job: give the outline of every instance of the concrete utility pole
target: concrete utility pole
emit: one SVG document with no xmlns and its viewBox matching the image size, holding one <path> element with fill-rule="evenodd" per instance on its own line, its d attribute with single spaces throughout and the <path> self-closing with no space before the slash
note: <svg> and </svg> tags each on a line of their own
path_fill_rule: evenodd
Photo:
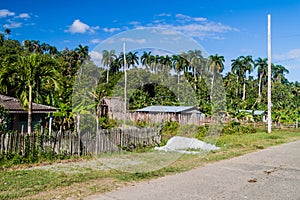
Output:
<svg viewBox="0 0 300 200">
<path fill-rule="evenodd" d="M 272 126 L 271 109 L 271 76 L 271 16 L 272 15 L 268 14 L 268 133 L 271 133 Z"/>
<path fill-rule="evenodd" d="M 124 61 L 124 123 L 123 123 L 125 126 L 126 122 L 126 114 L 127 106 L 126 108 L 127 104 L 127 92 L 126 94 L 127 86 L 127 80 L 126 67 L 127 63 L 126 62 L 126 52 L 125 43 L 123 43 L 123 47 Z"/>
</svg>

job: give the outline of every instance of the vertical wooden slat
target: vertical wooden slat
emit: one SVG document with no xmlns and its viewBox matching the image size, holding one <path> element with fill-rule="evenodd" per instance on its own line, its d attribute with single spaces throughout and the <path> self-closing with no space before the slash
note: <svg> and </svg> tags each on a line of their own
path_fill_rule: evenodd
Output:
<svg viewBox="0 0 300 200">
<path fill-rule="evenodd" d="M 144 128 L 138 129 L 134 128 L 130 129 L 124 129 L 116 128 L 111 130 L 105 129 L 101 129 L 94 135 L 93 133 L 89 132 L 81 136 L 79 133 L 73 133 L 66 131 L 61 130 L 57 132 L 53 131 L 51 138 L 43 137 L 43 133 L 41 133 L 40 138 L 38 133 L 33 133 L 30 135 L 23 135 L 18 133 L 8 134 L 0 134 L 0 153 L 8 152 L 17 153 L 21 151 L 23 154 L 30 151 L 35 149 L 38 150 L 41 146 L 41 149 L 46 150 L 46 147 L 51 147 L 53 152 L 54 151 L 59 154 L 65 151 L 70 154 L 73 155 L 77 153 L 77 155 L 88 155 L 86 154 L 97 155 L 103 152 L 112 152 L 118 150 L 119 145 L 120 147 L 129 146 L 132 142 L 136 147 L 140 144 L 151 144 L 154 142 L 159 142 L 160 138 L 158 130 L 151 128 Z"/>
</svg>

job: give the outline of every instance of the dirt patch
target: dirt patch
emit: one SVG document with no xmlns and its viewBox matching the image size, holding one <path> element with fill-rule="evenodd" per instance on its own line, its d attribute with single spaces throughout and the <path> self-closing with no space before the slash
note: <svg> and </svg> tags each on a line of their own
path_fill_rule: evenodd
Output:
<svg viewBox="0 0 300 200">
<path fill-rule="evenodd" d="M 45 170 L 53 172 L 73 173 L 83 173 L 83 174 L 92 170 L 95 171 L 100 171 L 98 170 L 104 171 L 109 170 L 108 168 L 103 165 L 103 163 L 101 163 L 99 159 L 95 159 L 93 160 L 88 160 L 80 162 L 70 162 L 56 163 L 49 165 L 39 165 L 24 169 L 25 170 Z"/>
<path fill-rule="evenodd" d="M 125 186 L 129 184 L 127 183 L 121 182 L 115 179 L 111 178 L 105 178 L 103 179 L 99 179 L 86 182 L 79 183 L 75 183 L 69 186 L 65 187 L 61 187 L 54 189 L 45 191 L 31 196 L 19 198 L 20 199 L 32 200 L 35 199 L 43 200 L 43 199 L 47 200 L 50 199 L 54 200 L 65 199 L 73 200 L 82 199 L 82 198 L 95 193 L 102 193 L 117 189 Z"/>
<path fill-rule="evenodd" d="M 4 168 L 2 169 L 8 171 L 11 170 L 22 170 L 32 168 L 44 166 L 54 166 L 58 164 L 76 163 L 86 162 L 90 161 L 88 160 L 83 158 L 80 158 L 76 159 L 72 159 L 62 160 L 51 162 L 43 162 L 32 164 L 23 164 L 12 166 L 11 166 L 8 168 Z"/>
</svg>

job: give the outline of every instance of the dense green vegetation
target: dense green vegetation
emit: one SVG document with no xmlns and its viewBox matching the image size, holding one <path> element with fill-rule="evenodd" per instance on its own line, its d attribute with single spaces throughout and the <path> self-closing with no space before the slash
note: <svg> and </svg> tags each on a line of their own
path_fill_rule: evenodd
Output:
<svg viewBox="0 0 300 200">
<path fill-rule="evenodd" d="M 227 112 L 232 117 L 237 117 L 237 111 L 241 109 L 262 110 L 267 110 L 267 59 L 263 58 L 254 59 L 251 55 L 237 57 L 231 61 L 231 71 L 223 75 L 225 58 L 218 54 L 203 58 L 201 50 L 192 50 L 176 55 L 154 55 L 150 52 L 127 52 L 126 57 L 128 70 L 137 71 L 142 67 L 146 73 L 155 74 L 167 74 L 172 77 L 176 77 L 178 87 L 187 80 L 196 95 L 196 100 L 194 104 L 208 116 L 217 111 Z M 17 40 L 7 39 L 1 33 L 0 38 L 0 93 L 19 98 L 29 112 L 32 102 L 54 106 L 60 109 L 54 120 L 54 129 L 58 129 L 61 125 L 64 129 L 75 129 L 72 108 L 72 95 L 76 74 L 82 65 L 89 65 L 96 70 L 96 66 L 89 55 L 88 46 L 79 45 L 76 49 L 64 49 L 60 51 L 54 46 L 34 40 L 26 40 L 21 43 Z M 295 122 L 300 117 L 300 82 L 290 82 L 285 75 L 289 72 L 284 66 L 272 64 L 272 98 L 273 108 L 272 117 L 274 122 Z M 151 105 L 179 105 L 178 98 L 170 88 L 154 83 L 145 83 L 138 72 L 136 78 L 128 80 L 139 86 L 130 94 L 129 109 L 136 109 Z M 95 102 L 95 108 L 103 97 L 112 95 L 112 90 L 123 75 L 124 54 L 116 55 L 115 50 L 103 50 L 102 68 L 100 67 L 101 74 L 97 89 L 91 92 Z M 220 84 L 224 85 L 226 97 L 212 96 Z M 213 107 L 211 99 L 218 98 L 222 100 L 224 104 L 219 108 Z M 106 123 L 106 119 L 100 119 Z"/>
</svg>

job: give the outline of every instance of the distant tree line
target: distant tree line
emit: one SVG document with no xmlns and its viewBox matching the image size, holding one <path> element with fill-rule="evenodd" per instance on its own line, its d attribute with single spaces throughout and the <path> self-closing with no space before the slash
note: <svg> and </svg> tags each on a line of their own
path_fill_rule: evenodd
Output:
<svg viewBox="0 0 300 200">
<path fill-rule="evenodd" d="M 74 129 L 74 114 L 72 110 L 72 94 L 76 74 L 82 65 L 90 65 L 96 67 L 89 55 L 89 47 L 80 45 L 74 49 L 66 48 L 60 51 L 54 46 L 34 40 L 26 40 L 21 43 L 8 37 L 9 33 L 5 32 L 7 37 L 0 33 L 0 93 L 18 98 L 29 112 L 29 121 L 30 119 L 32 102 L 53 106 L 59 108 L 54 121 L 56 127 L 62 126 L 66 129 Z M 223 75 L 225 57 L 217 54 L 205 58 L 200 50 L 190 50 L 176 55 L 155 55 L 150 51 L 144 51 L 139 57 L 139 52 L 128 52 L 125 56 L 128 70 L 138 71 L 142 67 L 149 74 L 164 73 L 176 77 L 177 84 L 181 84 L 186 79 L 194 90 L 197 97 L 196 105 L 207 115 L 212 114 L 211 91 L 219 84 L 223 84 L 225 91 L 224 103 L 227 110 L 223 110 L 232 116 L 236 116 L 238 110 L 242 109 L 261 110 L 267 110 L 267 58 L 254 58 L 250 55 L 237 57 L 231 61 L 231 71 Z M 284 66 L 272 64 L 272 117 L 274 121 L 294 121 L 300 117 L 300 86 L 299 82 L 291 82 L 285 77 L 289 71 Z M 103 50 L 102 57 L 101 77 L 99 81 L 97 89 L 93 91 L 96 105 L 105 97 L 112 95 L 112 90 L 123 74 L 124 57 L 123 53 L 117 55 L 115 50 Z M 179 105 L 178 100 L 172 91 L 162 85 L 147 83 L 136 89 L 129 99 L 130 109 L 136 109 L 151 105 Z M 140 81 L 137 76 L 133 81 Z"/>
</svg>

